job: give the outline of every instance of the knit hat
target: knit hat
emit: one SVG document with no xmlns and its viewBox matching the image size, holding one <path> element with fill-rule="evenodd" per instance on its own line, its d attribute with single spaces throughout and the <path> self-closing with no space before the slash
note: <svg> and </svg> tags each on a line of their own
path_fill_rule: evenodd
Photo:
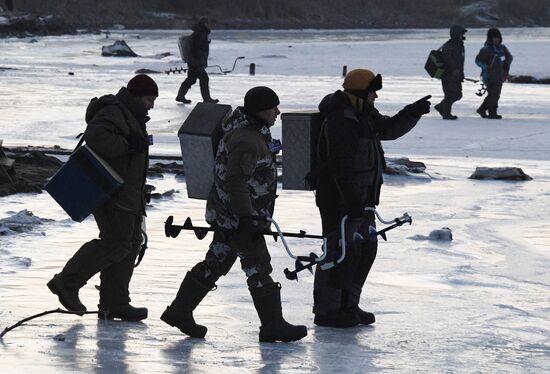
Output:
<svg viewBox="0 0 550 374">
<path fill-rule="evenodd" d="M 244 101 L 244 108 L 247 112 L 252 114 L 260 112 L 277 107 L 280 103 L 279 99 L 277 95 L 273 90 L 268 87 L 262 86 L 258 86 L 251 89 L 245 94 Z"/>
<path fill-rule="evenodd" d="M 354 93 L 358 93 L 363 91 L 372 92 L 379 91 L 382 87 L 382 78 L 380 74 L 376 75 L 371 71 L 367 69 L 354 69 L 347 73 L 344 80 L 343 85 L 342 85 L 346 92 Z"/>
<path fill-rule="evenodd" d="M 154 80 L 148 76 L 144 74 L 139 74 L 134 77 L 128 82 L 127 87 L 128 91 L 134 96 L 138 97 L 149 96 L 153 96 L 158 97 L 158 87 Z"/>
</svg>

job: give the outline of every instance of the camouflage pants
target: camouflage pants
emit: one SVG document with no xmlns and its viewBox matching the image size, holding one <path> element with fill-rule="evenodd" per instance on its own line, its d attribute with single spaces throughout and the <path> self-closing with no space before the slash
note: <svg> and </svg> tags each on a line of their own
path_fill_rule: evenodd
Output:
<svg viewBox="0 0 550 374">
<path fill-rule="evenodd" d="M 219 231 L 215 231 L 213 240 L 210 245 L 204 261 L 201 262 L 194 266 L 191 272 L 200 279 L 204 279 L 207 283 L 214 284 L 222 275 L 226 275 L 232 267 L 238 257 L 240 259 L 242 269 L 247 277 L 247 282 L 249 289 L 254 289 L 263 287 L 274 283 L 270 275 L 273 270 L 270 263 L 271 258 L 264 237 L 259 237 L 250 248 L 241 248 L 237 247 L 231 237 L 231 233 Z"/>
</svg>

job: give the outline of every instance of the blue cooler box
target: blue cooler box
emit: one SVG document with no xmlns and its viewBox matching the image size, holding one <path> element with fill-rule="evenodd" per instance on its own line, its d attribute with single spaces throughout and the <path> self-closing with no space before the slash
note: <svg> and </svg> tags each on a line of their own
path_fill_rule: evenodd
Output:
<svg viewBox="0 0 550 374">
<path fill-rule="evenodd" d="M 57 172 L 44 187 L 44 188 L 56 201 L 74 221 L 81 222 L 87 217 L 97 208 L 108 200 L 114 192 L 121 188 L 123 184 L 123 180 L 103 159 L 90 149 L 87 145 L 83 145 L 71 155 L 69 159 Z"/>
</svg>

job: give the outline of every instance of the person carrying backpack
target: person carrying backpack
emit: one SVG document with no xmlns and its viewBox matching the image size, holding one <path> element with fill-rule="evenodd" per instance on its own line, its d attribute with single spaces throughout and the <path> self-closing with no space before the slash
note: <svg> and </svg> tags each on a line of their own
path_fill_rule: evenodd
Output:
<svg viewBox="0 0 550 374">
<path fill-rule="evenodd" d="M 490 28 L 487 32 L 487 39 L 484 45 L 480 50 L 475 60 L 476 64 L 482 68 L 481 78 L 487 90 L 487 96 L 481 105 L 476 111 L 482 118 L 496 119 L 500 119 L 503 117 L 497 113 L 498 103 L 502 89 L 503 83 L 507 80 L 511 63 L 512 63 L 513 57 L 506 47 L 502 42 L 502 36 L 500 32 L 497 28 Z"/>
<path fill-rule="evenodd" d="M 280 143 L 272 139 L 270 129 L 279 114 L 279 98 L 271 88 L 260 86 L 251 89 L 245 94 L 244 107 L 238 107 L 222 126 L 223 136 L 218 145 L 214 168 L 214 182 L 207 201 L 206 220 L 215 229 L 214 236 L 204 260 L 196 264 L 185 276 L 175 298 L 162 315 L 160 319 L 171 326 L 177 327 L 181 332 L 192 337 L 203 338 L 207 332 L 207 327 L 197 324 L 193 316 L 193 311 L 210 291 L 216 288 L 215 282 L 222 276 L 227 274 L 238 257 L 247 279 L 248 288 L 261 323 L 259 338 L 261 342 L 295 341 L 307 336 L 307 327 L 292 325 L 285 320 L 282 313 L 280 285 L 271 278 L 271 259 L 263 234 L 270 226 L 264 217 L 273 217 L 277 185 L 276 153 L 280 150 Z"/>
<path fill-rule="evenodd" d="M 209 86 L 209 77 L 206 70 L 209 53 L 209 35 L 211 31 L 209 27 L 209 23 L 208 18 L 202 17 L 192 28 L 193 32 L 188 43 L 191 43 L 189 49 L 189 56 L 187 56 L 187 78 L 182 82 L 175 100 L 182 103 L 187 104 L 192 103 L 185 96 L 191 87 L 198 79 L 200 83 L 200 89 L 203 102 L 208 103 L 217 103 L 219 100 L 211 98 Z"/>
<path fill-rule="evenodd" d="M 452 106 L 454 102 L 459 101 L 462 97 L 462 83 L 464 79 L 464 67 L 465 51 L 464 46 L 465 34 L 467 31 L 464 27 L 457 25 L 450 26 L 450 39 L 442 45 L 441 49 L 444 66 L 444 73 L 441 80 L 444 97 L 442 101 L 433 107 L 440 113 L 443 119 L 450 120 L 456 120 L 457 116 L 451 114 Z"/>
</svg>

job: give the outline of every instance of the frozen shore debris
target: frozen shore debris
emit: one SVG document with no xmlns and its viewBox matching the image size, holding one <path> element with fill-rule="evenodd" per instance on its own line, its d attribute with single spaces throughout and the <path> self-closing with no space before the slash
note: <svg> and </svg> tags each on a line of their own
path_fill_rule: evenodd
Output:
<svg viewBox="0 0 550 374">
<path fill-rule="evenodd" d="M 514 167 L 476 167 L 475 172 L 468 178 L 483 180 L 487 179 L 496 180 L 519 180 L 523 181 L 532 180 L 532 178 L 523 172 L 522 168 Z"/>
<path fill-rule="evenodd" d="M 452 231 L 451 229 L 447 227 L 442 227 L 444 228 L 434 230 L 430 232 L 428 236 L 422 235 L 417 235 L 410 237 L 410 239 L 419 241 L 421 240 L 438 241 L 442 241 L 449 242 L 453 240 Z"/>
</svg>

